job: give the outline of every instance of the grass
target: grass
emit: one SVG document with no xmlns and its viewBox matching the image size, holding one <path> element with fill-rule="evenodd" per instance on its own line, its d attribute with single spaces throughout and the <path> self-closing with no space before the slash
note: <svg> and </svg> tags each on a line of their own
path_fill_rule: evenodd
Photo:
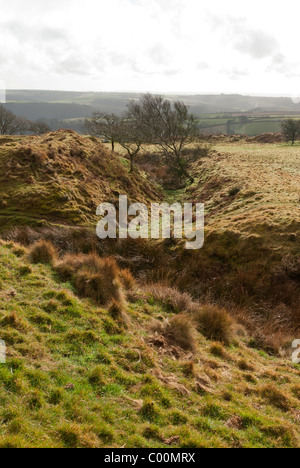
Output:
<svg viewBox="0 0 300 468">
<path fill-rule="evenodd" d="M 125 301 L 125 289 L 130 289 L 134 284 L 133 278 L 128 270 L 123 270 L 119 268 L 116 262 L 113 258 L 100 258 L 96 253 L 87 255 L 80 254 L 74 255 L 67 255 L 59 262 L 55 266 L 56 271 L 62 280 L 70 280 L 81 297 L 88 297 L 94 299 L 99 305 L 106 305 L 111 301 L 115 301 L 121 303 Z"/>
<path fill-rule="evenodd" d="M 57 259 L 57 253 L 53 245 L 48 241 L 43 240 L 41 239 L 32 245 L 29 252 L 29 258 L 31 262 L 36 264 L 41 263 L 52 265 L 54 264 Z M 24 274 L 24 269 L 23 272 Z"/>
<path fill-rule="evenodd" d="M 285 144 L 265 144 L 232 138 L 214 139 L 210 154 L 191 164 L 195 184 L 163 193 L 141 170 L 129 178 L 126 160 L 110 154 L 97 140 L 78 136 L 74 132 L 62 131 L 42 137 L 12 137 L 0 139 L 0 215 L 1 229 L 10 241 L 0 243 L 0 338 L 7 344 L 7 363 L 0 366 L 0 447 L 239 447 L 299 447 L 299 367 L 291 362 L 291 343 L 299 333 L 299 203 L 299 165 L 297 149 Z M 95 208 L 100 201 L 116 201 L 119 193 L 127 193 L 131 201 L 204 201 L 206 205 L 206 242 L 201 252 L 187 252 L 180 241 L 172 243 L 125 240 L 99 243 L 90 227 L 96 225 Z M 155 172 L 148 155 L 144 161 L 155 180 Z M 168 172 L 158 166 L 157 174 L 168 178 Z"/>
<path fill-rule="evenodd" d="M 33 136 L 19 137 L 0 137 L 0 230 L 3 232 L 15 226 L 26 226 L 41 227 L 47 225 L 64 225 L 87 226 L 97 224 L 96 208 L 103 201 L 115 202 L 120 194 L 126 193 L 130 200 L 146 203 L 159 200 L 159 190 L 147 180 L 146 175 L 135 172 L 130 178 L 127 170 L 117 156 L 106 150 L 99 140 L 80 136 L 73 131 L 63 130 L 38 137 Z"/>
<path fill-rule="evenodd" d="M 0 447 L 124 447 L 226 447 L 299 447 L 298 419 L 300 408 L 298 385 L 300 369 L 289 360 L 270 357 L 248 347 L 248 340 L 240 337 L 232 347 L 225 349 L 192 330 L 196 345 L 191 362 L 190 350 L 184 350 L 176 340 L 162 348 L 151 341 L 151 334 L 148 330 L 152 320 L 169 320 L 173 330 L 185 330 L 186 322 L 171 312 L 169 308 L 147 296 L 146 303 L 137 299 L 128 303 L 126 310 L 130 321 L 125 329 L 114 322 L 124 310 L 102 309 L 88 299 L 79 299 L 70 283 L 61 283 L 50 265 L 28 263 L 27 252 L 16 255 L 16 246 L 12 243 L 0 243 L 0 337 L 7 343 L 7 363 L 0 365 Z M 20 270 L 29 267 L 26 275 L 20 276 Z M 241 360 L 248 363 L 247 372 Z M 249 374 L 254 377 L 249 383 Z"/>
<path fill-rule="evenodd" d="M 232 341 L 234 336 L 233 327 L 233 321 L 228 312 L 215 306 L 204 306 L 199 310 L 194 312 L 193 317 L 199 331 L 210 340 L 222 342 L 224 345 L 229 346 Z"/>
<path fill-rule="evenodd" d="M 2 168 L 11 167 L 12 179 L 3 178 L 3 215 L 9 221 L 1 224 L 1 229 L 8 230 L 11 225 L 17 226 L 7 234 L 9 238 L 28 245 L 42 238 L 53 242 L 57 250 L 71 254 L 97 252 L 102 256 L 117 256 L 124 270 L 130 269 L 135 276 L 148 283 L 170 285 L 169 293 L 164 287 L 162 301 L 171 311 L 182 312 L 189 309 L 193 300 L 216 304 L 229 310 L 231 315 L 237 316 L 252 334 L 256 344 L 269 352 L 278 353 L 285 343 L 297 337 L 300 325 L 299 316 L 300 292 L 298 278 L 299 251 L 297 241 L 299 234 L 299 172 L 297 148 L 270 139 L 271 143 L 259 143 L 250 139 L 232 137 L 208 139 L 212 151 L 191 164 L 190 171 L 195 176 L 195 183 L 177 190 L 161 192 L 157 185 L 149 182 L 143 171 L 129 177 L 122 157 L 112 155 L 98 142 L 66 130 L 33 140 L 17 137 L 5 138 L 1 151 Z M 97 220 L 89 216 L 95 208 L 95 192 L 102 199 L 116 201 L 117 193 L 127 193 L 131 201 L 138 199 L 147 202 L 154 200 L 205 202 L 206 211 L 205 246 L 199 251 L 187 252 L 181 241 L 161 242 L 128 239 L 116 242 L 98 242 L 94 232 Z M 37 151 L 48 154 L 46 164 L 55 164 L 57 174 L 48 185 L 49 172 L 32 164 L 25 167 L 34 179 L 32 184 L 25 184 L 23 178 L 25 168 L 18 161 L 20 148 L 31 146 L 35 152 L 25 153 L 25 158 L 32 158 Z M 141 155 L 142 168 L 148 171 L 149 177 L 159 180 L 161 171 L 171 181 L 169 171 L 162 165 L 152 146 Z M 97 292 L 97 279 L 88 276 L 77 284 L 85 290 L 92 285 Z M 85 172 L 85 193 L 82 193 L 82 185 L 73 166 Z M 21 200 L 29 201 L 20 216 L 20 202 L 13 201 L 20 188 Z M 52 183 L 56 181 L 58 173 L 60 178 L 58 200 Z M 123 280 L 133 284 L 134 280 L 124 271 Z M 74 228 L 70 224 L 92 226 L 92 229 Z M 76 221 L 70 212 L 76 204 Z M 69 200 L 70 188 L 75 190 L 73 198 Z M 47 206 L 44 210 L 40 205 L 42 198 Z M 174 296 L 173 286 L 181 293 Z M 159 289 L 151 295 L 155 298 L 159 293 Z M 80 216 L 84 213 L 90 213 L 84 219 Z M 77 197 L 80 188 L 80 206 Z M 23 224 L 36 226 L 31 229 Z M 97 159 L 101 154 L 101 164 Z M 10 203 L 15 205 L 10 211 Z M 115 168 L 112 175 L 111 166 Z"/>
</svg>

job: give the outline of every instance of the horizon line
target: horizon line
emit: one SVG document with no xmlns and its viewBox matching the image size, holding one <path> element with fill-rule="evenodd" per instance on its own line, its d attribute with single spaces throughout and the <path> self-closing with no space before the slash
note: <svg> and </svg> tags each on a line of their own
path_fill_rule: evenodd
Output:
<svg viewBox="0 0 300 468">
<path fill-rule="evenodd" d="M 196 96 L 200 95 L 206 96 L 210 95 L 217 96 L 223 96 L 221 95 L 230 96 L 258 97 L 291 98 L 300 98 L 300 93 L 296 96 L 295 94 L 265 93 L 238 92 L 225 92 L 221 91 L 217 92 L 216 91 L 206 92 L 196 91 L 192 92 L 184 91 L 165 92 L 161 91 L 145 91 L 137 90 L 133 91 L 123 90 L 104 91 L 86 90 L 84 91 L 76 90 L 54 89 L 40 88 L 6 88 L 1 91 L 7 92 L 12 91 L 32 91 L 57 92 L 82 93 L 109 94 L 144 94 L 151 93 L 149 94 L 169 95 Z"/>
</svg>

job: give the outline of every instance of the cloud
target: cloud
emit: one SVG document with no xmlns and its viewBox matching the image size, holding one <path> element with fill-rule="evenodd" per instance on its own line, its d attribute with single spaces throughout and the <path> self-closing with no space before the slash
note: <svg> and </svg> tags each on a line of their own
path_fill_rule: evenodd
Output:
<svg viewBox="0 0 300 468">
<path fill-rule="evenodd" d="M 240 31 L 238 35 L 239 36 L 234 45 L 235 49 L 244 54 L 247 54 L 256 59 L 262 59 L 270 56 L 279 49 L 278 41 L 272 36 L 268 34 L 263 31 L 255 30 L 249 30 L 247 31 Z"/>
<path fill-rule="evenodd" d="M 164 46 L 164 44 L 159 43 L 155 43 L 149 50 L 148 48 L 148 56 L 154 65 L 163 66 L 167 65 L 170 61 L 171 57 L 171 55 L 167 48 L 167 47 Z"/>
<path fill-rule="evenodd" d="M 212 0 L 208 3 L 197 0 L 87 0 L 26 0 L 0 0 L 0 43 L 5 45 L 0 52 L 0 79 L 6 80 L 7 86 L 16 88 L 33 87 L 52 89 L 104 90 L 127 90 L 201 92 L 253 92 L 274 87 L 280 91 L 298 89 L 297 77 L 300 69 L 298 57 L 299 30 L 296 15 L 290 16 L 288 5 L 291 0 L 286 0 L 286 8 L 267 1 L 252 0 L 251 4 L 237 0 Z"/>
</svg>

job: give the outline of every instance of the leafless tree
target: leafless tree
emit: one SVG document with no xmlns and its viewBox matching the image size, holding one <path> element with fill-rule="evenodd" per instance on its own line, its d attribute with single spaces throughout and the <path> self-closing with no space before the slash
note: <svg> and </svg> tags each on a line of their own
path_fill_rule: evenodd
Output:
<svg viewBox="0 0 300 468">
<path fill-rule="evenodd" d="M 187 106 L 182 102 L 178 101 L 172 104 L 170 101 L 161 96 L 145 94 L 139 102 L 131 101 L 128 106 L 128 112 L 134 121 L 138 121 L 144 136 L 144 141 L 154 144 L 160 147 L 166 161 L 180 176 L 188 177 L 192 183 L 194 180 L 187 170 L 188 160 L 184 151 L 190 143 L 197 141 L 199 135 L 199 131 L 196 118 L 190 113 Z"/>
<path fill-rule="evenodd" d="M 23 135 L 28 131 L 29 125 L 29 121 L 22 117 L 18 117 L 11 111 L 4 106 L 0 105 L 0 134 L 5 135 L 11 135 L 18 134 Z"/>
<path fill-rule="evenodd" d="M 138 122 L 129 114 L 131 113 L 126 113 L 119 121 L 115 137 L 117 142 L 126 150 L 130 159 L 130 172 L 134 172 L 134 162 L 137 155 L 140 151 L 145 140 L 144 134 L 141 127 Z"/>
<path fill-rule="evenodd" d="M 84 127 L 85 131 L 94 136 L 104 138 L 110 141 L 112 146 L 112 152 L 115 148 L 115 144 L 117 140 L 116 136 L 119 128 L 120 118 L 116 115 L 112 113 L 95 112 L 91 117 L 85 120 Z"/>
<path fill-rule="evenodd" d="M 29 131 L 33 133 L 35 135 L 42 135 L 52 131 L 51 130 L 50 126 L 47 123 L 42 120 L 38 120 L 36 121 L 31 123 L 29 127 Z"/>
</svg>

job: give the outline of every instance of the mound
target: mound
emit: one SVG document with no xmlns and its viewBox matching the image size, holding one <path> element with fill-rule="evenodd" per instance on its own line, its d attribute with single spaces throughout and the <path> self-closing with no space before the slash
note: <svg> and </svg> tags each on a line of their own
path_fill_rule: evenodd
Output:
<svg viewBox="0 0 300 468">
<path fill-rule="evenodd" d="M 147 203 L 159 199 L 158 189 L 148 181 L 145 175 L 140 173 L 128 174 L 128 161 L 107 150 L 97 139 L 90 137 L 82 137 L 72 131 L 61 130 L 41 136 L 9 137 L 0 137 L 0 231 L 7 230 L 13 226 L 28 225 L 36 227 L 50 224 L 83 226 L 94 225 L 96 221 L 96 207 L 102 202 L 114 202 L 118 200 L 119 194 L 127 194 L 131 202 L 135 201 Z"/>
</svg>

